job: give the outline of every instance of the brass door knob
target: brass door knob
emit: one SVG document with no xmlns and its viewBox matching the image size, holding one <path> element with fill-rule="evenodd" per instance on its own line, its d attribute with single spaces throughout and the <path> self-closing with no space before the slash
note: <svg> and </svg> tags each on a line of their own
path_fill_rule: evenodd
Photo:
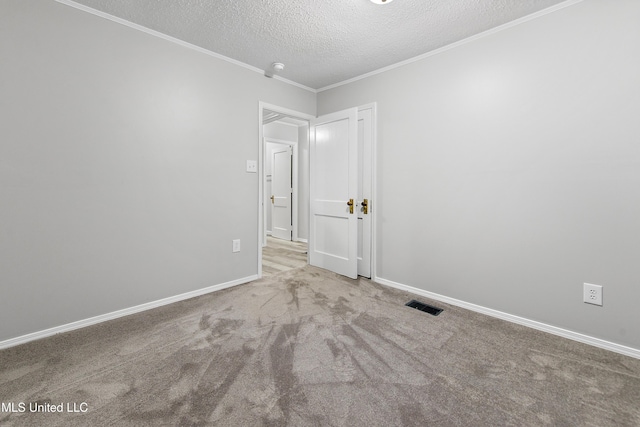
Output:
<svg viewBox="0 0 640 427">
<path fill-rule="evenodd" d="M 349 202 L 348 200 L 347 204 L 349 207 L 350 214 L 353 214 L 354 212 L 354 199 L 349 199 Z"/>
<path fill-rule="evenodd" d="M 363 208 L 363 214 L 368 214 L 368 199 L 364 199 L 361 204 L 361 205 Z"/>
<path fill-rule="evenodd" d="M 270 198 L 272 203 L 273 205 L 274 203 L 274 196 L 273 194 Z"/>
</svg>

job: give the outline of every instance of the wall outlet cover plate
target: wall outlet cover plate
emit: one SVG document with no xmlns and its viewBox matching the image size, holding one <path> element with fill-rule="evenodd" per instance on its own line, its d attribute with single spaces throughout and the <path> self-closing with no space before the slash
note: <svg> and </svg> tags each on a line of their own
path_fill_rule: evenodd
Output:
<svg viewBox="0 0 640 427">
<path fill-rule="evenodd" d="M 601 285 L 597 285 L 586 283 L 584 283 L 583 288 L 583 301 L 586 303 L 601 306 L 603 305 L 603 300 L 602 296 L 603 292 L 603 288 Z"/>
</svg>

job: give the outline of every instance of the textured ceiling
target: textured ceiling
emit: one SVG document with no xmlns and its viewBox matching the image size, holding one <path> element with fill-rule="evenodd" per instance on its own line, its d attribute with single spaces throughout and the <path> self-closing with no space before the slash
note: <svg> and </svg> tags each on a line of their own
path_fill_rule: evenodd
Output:
<svg viewBox="0 0 640 427">
<path fill-rule="evenodd" d="M 368 0 L 75 0 L 75 2 L 176 38 L 208 50 L 264 70 L 274 62 L 283 62 L 286 67 L 280 76 L 311 88 L 318 89 L 412 58 L 557 4 L 564 0 L 396 0 L 386 5 L 376 5 Z"/>
</svg>

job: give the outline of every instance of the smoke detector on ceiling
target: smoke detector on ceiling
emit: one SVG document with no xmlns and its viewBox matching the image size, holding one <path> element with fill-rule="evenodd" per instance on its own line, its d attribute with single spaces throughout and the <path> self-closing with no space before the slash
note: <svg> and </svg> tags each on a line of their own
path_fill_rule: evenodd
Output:
<svg viewBox="0 0 640 427">
<path fill-rule="evenodd" d="M 275 62 L 273 63 L 272 63 L 270 68 L 266 70 L 264 75 L 269 78 L 271 78 L 276 74 L 284 69 L 284 67 L 285 67 L 283 63 Z"/>
<path fill-rule="evenodd" d="M 377 4 L 387 4 L 392 2 L 394 0 L 371 0 L 372 3 Z"/>
</svg>

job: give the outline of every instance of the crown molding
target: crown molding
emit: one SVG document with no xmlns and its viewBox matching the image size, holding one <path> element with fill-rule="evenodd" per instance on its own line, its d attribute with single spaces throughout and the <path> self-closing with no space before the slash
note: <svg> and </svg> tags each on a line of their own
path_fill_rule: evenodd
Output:
<svg viewBox="0 0 640 427">
<path fill-rule="evenodd" d="M 264 76 L 264 71 L 256 67 L 198 46 L 184 41 L 157 31 L 95 9 L 78 3 L 72 0 L 54 0 L 57 2 L 74 8 L 94 15 L 117 23 L 145 33 L 171 42 L 198 52 L 233 64 L 260 74 Z M 277 80 L 317 94 L 317 90 L 276 75 L 272 78 Z"/>
<path fill-rule="evenodd" d="M 491 35 L 576 4 L 585 0 L 568 0 L 542 10 L 499 26 L 423 54 L 349 79 L 317 89 L 312 88 L 274 74 L 273 79 L 305 90 L 315 94 L 355 82 L 373 76 L 416 62 L 447 51 L 457 47 Z M 55 1 L 112 21 L 199 52 L 258 73 L 264 75 L 264 70 L 195 45 L 157 31 L 78 3 L 72 0 L 55 0 Z"/>
<path fill-rule="evenodd" d="M 318 93 L 342 86 L 404 66 L 439 54 L 455 48 L 475 41 L 538 18 L 584 1 L 585 0 L 568 0 L 563 2 L 523 17 L 506 23 L 469 37 L 442 47 L 417 56 L 367 73 L 333 84 L 317 89 L 316 92 Z"/>
</svg>

